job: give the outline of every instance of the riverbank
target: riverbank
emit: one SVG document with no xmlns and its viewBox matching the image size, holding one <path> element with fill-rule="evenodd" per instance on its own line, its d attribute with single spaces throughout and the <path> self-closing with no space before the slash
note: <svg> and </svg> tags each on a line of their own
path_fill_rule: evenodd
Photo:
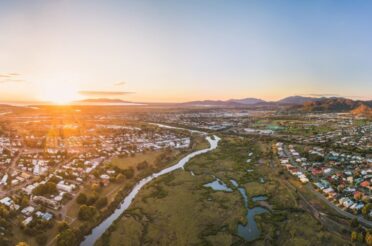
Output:
<svg viewBox="0 0 372 246">
<path fill-rule="evenodd" d="M 183 167 L 189 160 L 198 155 L 206 153 L 216 148 L 220 139 L 215 135 L 214 138 L 206 137 L 206 138 L 210 145 L 209 149 L 204 149 L 195 151 L 189 154 L 183 158 L 176 164 L 166 168 L 143 179 L 139 181 L 131 191 L 125 198 L 114 212 L 97 226 L 93 229 L 90 235 L 86 236 L 80 245 L 84 246 L 93 245 L 96 240 L 108 229 L 113 222 L 121 216 L 124 211 L 128 209 L 134 199 L 139 191 L 147 184 L 151 181 L 163 175 L 171 172 L 175 170 Z"/>
<path fill-rule="evenodd" d="M 207 148 L 210 146 L 204 135 L 198 134 L 191 134 L 191 146 L 187 149 L 159 150 L 147 151 L 143 153 L 138 153 L 134 156 L 118 157 L 106 162 L 104 165 L 109 165 L 111 169 L 115 167 L 125 170 L 132 169 L 132 175 L 130 178 L 125 175 L 124 180 L 117 182 L 110 182 L 109 186 L 99 187 L 98 192 L 99 197 L 106 197 L 108 201 L 108 205 L 98 211 L 95 216 L 86 221 L 79 220 L 78 217 L 80 205 L 76 201 L 75 199 L 69 202 L 70 204 L 61 213 L 65 214 L 65 220 L 76 236 L 76 244 L 84 239 L 82 238 L 91 232 L 91 228 L 95 227 L 116 210 L 120 203 L 130 192 L 133 187 L 142 179 L 152 175 L 152 174 L 177 163 L 183 158 L 189 154 L 195 151 Z M 55 228 L 48 235 L 49 240 L 47 245 L 56 245 L 58 234 L 60 233 L 57 229 L 61 223 L 64 223 L 64 220 L 60 220 L 56 224 Z M 98 193 L 92 190 L 92 184 L 86 183 L 79 191 L 91 197 Z M 137 164 L 145 162 L 149 165 L 143 169 L 137 169 Z M 29 241 L 25 239 L 22 241 Z M 30 245 L 37 245 L 33 243 Z"/>
</svg>

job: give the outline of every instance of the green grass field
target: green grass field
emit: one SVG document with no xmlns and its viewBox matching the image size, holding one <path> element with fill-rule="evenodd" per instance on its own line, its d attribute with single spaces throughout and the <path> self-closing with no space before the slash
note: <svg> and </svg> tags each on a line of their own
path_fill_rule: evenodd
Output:
<svg viewBox="0 0 372 246">
<path fill-rule="evenodd" d="M 269 161 L 260 157 L 270 155 L 271 144 L 235 137 L 225 137 L 216 150 L 196 157 L 183 170 L 179 170 L 162 177 L 146 186 L 135 199 L 130 208 L 104 235 L 95 245 L 142 245 L 146 244 L 171 245 L 242 245 L 247 243 L 237 235 L 237 229 L 238 223 L 246 223 L 246 211 L 243 205 L 243 200 L 238 192 L 231 184 L 229 180 L 234 179 L 246 188 L 249 197 L 257 195 L 268 195 L 268 202 L 272 212 L 256 216 L 256 220 L 262 231 L 260 238 L 250 244 L 262 245 L 266 243 L 273 244 L 278 241 L 282 245 L 320 245 L 327 242 L 331 245 L 342 245 L 348 242 L 335 235 L 326 231 L 322 227 L 315 219 L 300 208 L 296 193 L 283 184 L 283 180 L 272 166 Z M 212 175 L 216 176 L 229 186 L 234 192 L 215 191 L 202 185 L 214 180 Z M 245 163 L 249 152 L 254 152 L 251 163 Z M 265 180 L 264 184 L 259 181 L 262 176 Z M 246 169 L 253 169 L 253 172 L 247 172 Z M 190 170 L 196 175 L 191 176 Z"/>
</svg>

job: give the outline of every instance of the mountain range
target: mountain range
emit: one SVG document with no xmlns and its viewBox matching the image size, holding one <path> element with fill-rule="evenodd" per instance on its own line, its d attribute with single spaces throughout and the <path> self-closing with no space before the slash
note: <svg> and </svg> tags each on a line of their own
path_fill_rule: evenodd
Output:
<svg viewBox="0 0 372 246">
<path fill-rule="evenodd" d="M 314 97 L 294 96 L 290 96 L 277 101 L 267 101 L 257 98 L 230 99 L 228 100 L 208 100 L 194 101 L 179 103 L 144 103 L 127 101 L 119 99 L 102 98 L 81 100 L 73 102 L 74 105 L 84 105 L 131 106 L 143 106 L 145 105 L 155 107 L 202 107 L 209 108 L 207 107 L 216 108 L 248 108 L 263 109 L 276 110 L 280 109 L 285 111 L 302 112 L 349 112 L 355 115 L 358 115 L 372 117 L 372 100 L 367 101 L 347 99 L 348 98 L 334 97 Z M 27 104 L 30 105 L 48 105 L 45 103 L 41 104 Z M 4 103 L 4 107 L 9 106 Z"/>
<path fill-rule="evenodd" d="M 315 101 L 310 101 L 306 102 L 298 108 L 306 112 L 346 112 L 350 111 L 355 114 L 370 114 L 371 109 L 372 105 L 372 101 L 368 101 L 354 100 L 343 98 L 326 98 L 321 100 Z"/>
<path fill-rule="evenodd" d="M 289 111 L 306 112 L 349 112 L 355 115 L 372 117 L 372 100 L 368 101 L 355 100 L 338 97 L 312 97 L 294 96 L 290 96 L 277 101 L 270 102 L 255 98 L 235 99 L 225 100 L 227 101 L 217 100 L 195 101 L 184 103 L 181 105 L 192 106 L 231 107 L 246 107 L 250 106 L 257 107 L 263 107 L 267 106 L 272 108 L 279 107 Z"/>
<path fill-rule="evenodd" d="M 210 100 L 198 101 L 194 101 L 183 103 L 181 104 L 192 106 L 233 106 L 260 105 L 268 104 L 291 105 L 301 105 L 305 103 L 306 102 L 313 102 L 318 101 L 324 99 L 324 98 L 307 97 L 299 96 L 290 96 L 277 101 L 266 101 L 261 99 L 255 98 L 234 99 L 224 100 L 226 101 L 220 100 Z"/>
<path fill-rule="evenodd" d="M 184 107 L 276 107 L 280 106 L 290 110 L 293 110 L 307 112 L 345 112 L 352 111 L 356 114 L 365 114 L 369 115 L 372 107 L 372 101 L 367 101 L 355 100 L 338 97 L 314 97 L 294 96 L 290 96 L 277 101 L 266 101 L 261 99 L 255 98 L 232 99 L 226 100 L 209 100 L 193 101 L 181 103 L 147 103 L 145 104 L 150 105 Z M 132 102 L 119 99 L 97 98 L 99 99 L 87 99 L 73 102 L 77 104 L 101 104 L 143 105 L 143 103 Z"/>
</svg>

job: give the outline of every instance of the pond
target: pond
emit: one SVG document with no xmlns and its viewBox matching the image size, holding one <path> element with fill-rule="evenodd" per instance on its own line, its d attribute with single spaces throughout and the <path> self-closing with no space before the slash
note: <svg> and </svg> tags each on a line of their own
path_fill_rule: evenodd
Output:
<svg viewBox="0 0 372 246">
<path fill-rule="evenodd" d="M 248 208 L 248 196 L 245 188 L 239 186 L 238 182 L 237 181 L 233 179 L 229 181 L 237 188 L 241 195 L 243 199 L 244 205 L 247 210 L 246 219 L 247 217 L 247 224 L 243 225 L 244 224 L 238 224 L 237 234 L 241 237 L 247 241 L 251 241 L 255 240 L 260 237 L 261 232 L 256 223 L 255 218 L 256 215 L 268 212 L 268 210 L 262 207 L 258 206 L 252 208 Z M 252 197 L 253 202 L 254 201 L 263 201 L 267 199 L 267 197 L 265 196 L 256 196 Z"/>
<path fill-rule="evenodd" d="M 211 188 L 215 191 L 221 191 L 232 192 L 232 188 L 231 190 L 224 182 L 217 178 L 216 179 L 216 180 L 211 182 L 204 185 L 204 187 L 208 187 Z"/>
<path fill-rule="evenodd" d="M 238 235 L 247 241 L 251 241 L 255 240 L 260 237 L 261 232 L 256 223 L 255 218 L 256 215 L 268 212 L 268 210 L 262 207 L 255 207 L 253 208 L 248 210 L 246 217 L 248 221 L 246 225 L 239 224 L 238 227 Z"/>
</svg>

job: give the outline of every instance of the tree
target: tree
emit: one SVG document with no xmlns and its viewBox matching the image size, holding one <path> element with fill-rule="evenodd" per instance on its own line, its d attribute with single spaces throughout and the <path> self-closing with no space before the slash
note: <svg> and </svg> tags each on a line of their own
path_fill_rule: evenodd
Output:
<svg viewBox="0 0 372 246">
<path fill-rule="evenodd" d="M 358 234 L 356 231 L 352 231 L 351 236 L 351 241 L 355 242 L 357 240 Z"/>
<path fill-rule="evenodd" d="M 119 183 L 123 181 L 124 181 L 124 175 L 120 173 L 116 176 L 115 181 Z"/>
<path fill-rule="evenodd" d="M 67 222 L 63 221 L 59 223 L 58 226 L 58 231 L 61 232 L 65 230 L 69 229 L 69 224 L 68 226 Z"/>
<path fill-rule="evenodd" d="M 92 206 L 82 205 L 79 210 L 78 217 L 81 220 L 87 220 L 91 219 L 96 215 L 97 211 L 97 209 L 96 208 Z"/>
<path fill-rule="evenodd" d="M 95 191 L 92 196 L 89 196 L 87 200 L 86 205 L 91 205 L 95 204 L 98 199 L 98 195 Z"/>
<path fill-rule="evenodd" d="M 29 205 L 29 198 L 27 196 L 23 196 L 20 200 L 20 203 L 21 207 L 25 207 Z"/>
<path fill-rule="evenodd" d="M 368 230 L 365 237 L 365 241 L 368 246 L 372 246 L 372 233 L 369 231 Z"/>
<path fill-rule="evenodd" d="M 130 179 L 134 177 L 134 169 L 132 168 L 127 168 L 129 169 L 124 169 L 122 172 L 126 178 L 126 179 Z"/>
<path fill-rule="evenodd" d="M 77 239 L 75 233 L 70 229 L 68 229 L 58 234 L 57 239 L 57 246 L 73 246 L 77 245 Z"/>
<path fill-rule="evenodd" d="M 97 184 L 92 184 L 91 188 L 93 191 L 97 191 L 99 189 L 99 185 Z"/>
<path fill-rule="evenodd" d="M 363 233 L 360 232 L 359 234 L 358 232 L 357 239 L 359 242 L 363 242 L 364 241 L 364 237 Z"/>
<path fill-rule="evenodd" d="M 372 204 L 370 203 L 368 204 L 362 208 L 362 214 L 365 216 L 367 216 L 369 213 L 372 207 Z"/>
<path fill-rule="evenodd" d="M 52 182 L 48 182 L 44 184 L 41 184 L 35 188 L 32 192 L 35 195 L 41 195 L 56 194 L 58 191 L 56 187 L 56 183 Z"/>
<path fill-rule="evenodd" d="M 139 171 L 144 169 L 148 167 L 149 165 L 147 161 L 144 161 L 137 164 L 137 170 Z"/>
<path fill-rule="evenodd" d="M 8 218 L 10 214 L 10 212 L 8 208 L 1 204 L 0 205 L 0 217 L 4 218 Z"/>
<path fill-rule="evenodd" d="M 98 199 L 96 203 L 96 207 L 99 209 L 103 208 L 104 207 L 108 204 L 108 200 L 107 197 L 102 197 Z"/>
<path fill-rule="evenodd" d="M 87 199 L 88 199 L 86 194 L 82 192 L 83 193 L 81 193 L 77 196 L 76 201 L 78 204 L 85 204 L 87 203 Z"/>
</svg>

